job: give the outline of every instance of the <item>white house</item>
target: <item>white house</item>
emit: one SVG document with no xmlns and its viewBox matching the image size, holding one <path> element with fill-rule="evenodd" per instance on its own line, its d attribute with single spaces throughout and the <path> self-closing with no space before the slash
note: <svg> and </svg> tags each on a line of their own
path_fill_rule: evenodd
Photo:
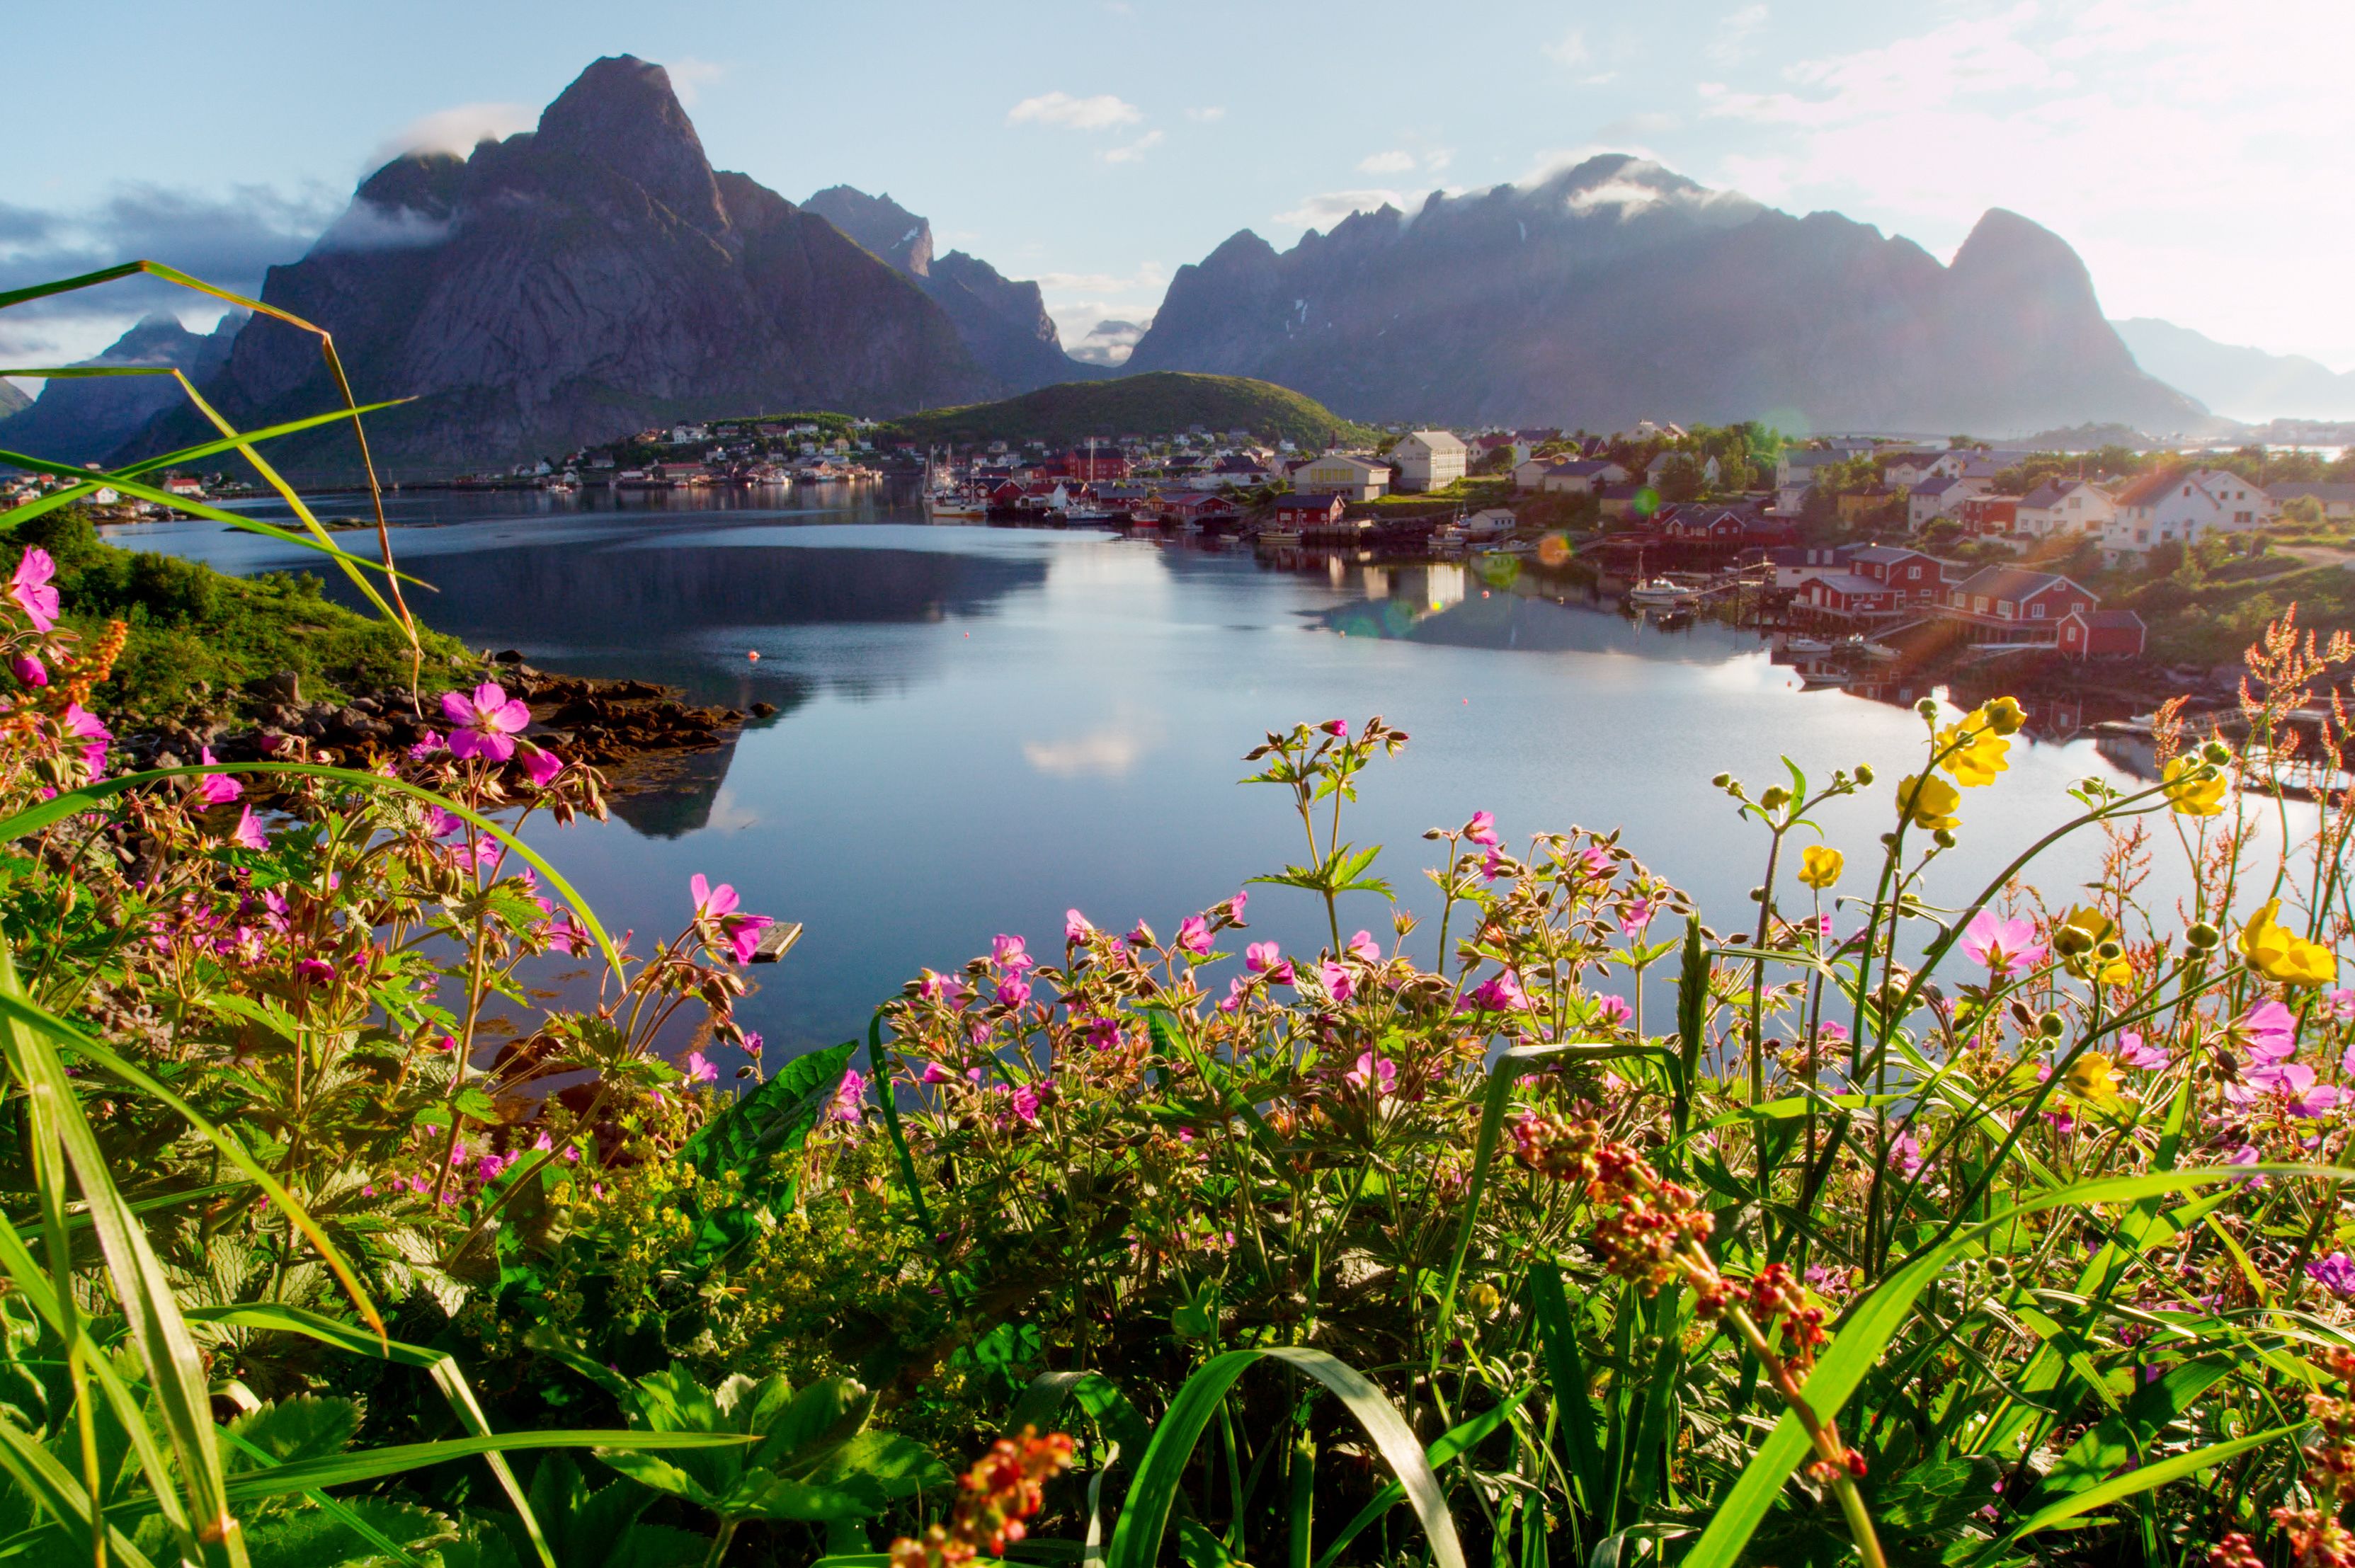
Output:
<svg viewBox="0 0 2355 1568">
<path fill-rule="evenodd" d="M 2227 471 L 2193 470 L 2155 472 L 2135 481 L 2117 493 L 2115 515 L 2104 532 L 2104 551 L 2114 560 L 2142 556 L 2160 544 L 2175 543 L 2189 546 L 2211 535 L 2247 532 L 2272 519 L 2275 503 L 2264 489 Z"/>
<path fill-rule="evenodd" d="M 2116 503 L 2105 489 L 2083 480 L 2051 480 L 2041 484 L 2021 499 L 2017 509 L 2014 532 L 2039 539 L 2057 535 L 2101 535 L 2116 514 Z"/>
<path fill-rule="evenodd" d="M 1657 487 L 1661 482 L 1676 459 L 1693 455 L 1671 450 L 1664 450 L 1654 457 L 1646 469 L 1646 482 Z M 1700 464 L 1700 474 L 1705 483 L 1713 487 L 1720 482 L 1721 466 L 1717 457 L 1710 455 L 1701 459 Z"/>
<path fill-rule="evenodd" d="M 1338 494 L 1350 501 L 1370 501 L 1389 493 L 1391 471 L 1388 464 L 1347 453 L 1327 453 L 1296 469 L 1292 476 L 1295 492 L 1309 494 Z"/>
<path fill-rule="evenodd" d="M 1493 507 L 1473 513 L 1464 519 L 1461 525 L 1467 537 L 1479 538 L 1489 537 L 1510 533 L 1517 526 L 1518 519 L 1509 508 Z"/>
<path fill-rule="evenodd" d="M 1847 461 L 1849 454 L 1837 450 L 1785 448 L 1777 458 L 1775 474 L 1776 507 L 1779 512 L 1788 514 L 1799 512 L 1813 483 L 1816 471 Z"/>
<path fill-rule="evenodd" d="M 1938 477 L 1929 479 L 1910 488 L 1908 494 L 1908 524 L 1911 528 L 1918 530 L 1938 517 L 1953 514 L 1966 498 L 1988 493 L 1992 488 L 1991 481 L 1984 478 Z"/>
<path fill-rule="evenodd" d="M 1627 471 L 1621 465 L 1606 459 L 1582 459 L 1550 463 L 1538 478 L 1537 488 L 1545 493 L 1581 495 L 1590 494 L 1604 484 L 1625 484 L 1628 479 Z"/>
<path fill-rule="evenodd" d="M 1445 430 L 1415 430 L 1400 439 L 1388 454 L 1398 470 L 1397 489 L 1409 492 L 1424 492 L 1439 489 L 1465 477 L 1469 450 L 1460 439 Z"/>
<path fill-rule="evenodd" d="M 2326 519 L 2332 521 L 2355 521 L 2355 482 L 2291 482 L 2266 486 L 2266 493 L 2276 514 L 2293 499 L 2312 499 L 2320 507 Z"/>
</svg>

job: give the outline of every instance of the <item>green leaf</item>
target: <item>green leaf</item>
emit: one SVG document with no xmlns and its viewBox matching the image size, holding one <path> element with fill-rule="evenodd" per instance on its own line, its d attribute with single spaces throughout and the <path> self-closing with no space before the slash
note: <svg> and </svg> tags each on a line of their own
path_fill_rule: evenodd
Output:
<svg viewBox="0 0 2355 1568">
<path fill-rule="evenodd" d="M 849 1042 L 796 1057 L 699 1130 L 683 1149 L 684 1158 L 708 1180 L 731 1171 L 749 1176 L 760 1171 L 776 1153 L 799 1151 L 834 1098 L 848 1068 L 858 1043 Z"/>
<path fill-rule="evenodd" d="M 954 1486 L 955 1478 L 949 1467 L 928 1448 L 901 1434 L 873 1430 L 859 1432 L 828 1456 L 811 1478 L 821 1484 L 829 1484 L 856 1475 L 876 1482 L 885 1498 L 897 1500 L 926 1489 L 944 1489 Z"/>
<path fill-rule="evenodd" d="M 250 1568 L 328 1568 L 332 1566 L 382 1563 L 388 1542 L 408 1555 L 457 1538 L 454 1522 L 443 1515 L 412 1505 L 366 1497 L 343 1501 L 336 1510 L 305 1508 L 263 1519 L 245 1531 Z"/>
<path fill-rule="evenodd" d="M 2011 1528 L 2001 1540 L 1989 1547 L 1990 1553 L 2012 1542 L 2211 1467 L 2236 1455 L 2266 1444 L 2296 1436 L 2304 1424 L 2291 1424 L 2168 1457 L 2054 1501 Z"/>
<path fill-rule="evenodd" d="M 2137 1391 L 2123 1412 L 2106 1417 L 2087 1431 L 2054 1463 L 2040 1488 L 2039 1499 L 2083 1491 L 2137 1459 L 2163 1428 L 2181 1416 L 2208 1389 L 2232 1372 L 2232 1362 L 2214 1358 L 2178 1363 L 2158 1379 Z"/>
<path fill-rule="evenodd" d="M 1365 1429 L 1402 1483 L 1439 1568 L 1466 1568 L 1462 1549 L 1436 1478 L 1410 1426 L 1377 1388 L 1356 1371 L 1327 1353 L 1297 1346 L 1231 1351 L 1207 1362 L 1179 1387 L 1138 1466 L 1110 1549 L 1107 1568 L 1153 1568 L 1197 1443 L 1234 1383 L 1255 1363 L 1271 1359 L 1314 1378 L 1336 1393 Z"/>
<path fill-rule="evenodd" d="M 305 1395 L 268 1404 L 229 1423 L 229 1431 L 267 1457 L 236 1455 L 229 1462 L 230 1471 L 256 1468 L 270 1464 L 323 1457 L 345 1450 L 358 1431 L 362 1414 L 357 1402 L 345 1398 Z"/>
</svg>

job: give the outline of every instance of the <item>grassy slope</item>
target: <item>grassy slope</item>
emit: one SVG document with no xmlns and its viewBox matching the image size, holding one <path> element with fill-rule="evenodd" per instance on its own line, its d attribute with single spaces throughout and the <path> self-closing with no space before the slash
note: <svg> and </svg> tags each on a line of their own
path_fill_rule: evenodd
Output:
<svg viewBox="0 0 2355 1568">
<path fill-rule="evenodd" d="M 2254 580 L 2228 580 L 2220 576 L 2188 584 L 2176 575 L 2144 584 L 2111 601 L 2114 607 L 2137 610 L 2148 628 L 2148 655 L 2158 660 L 2214 665 L 2237 662 L 2270 620 L 2296 602 L 2300 625 L 2324 631 L 2355 628 L 2355 574 L 2335 564 L 2310 567 Z"/>
<path fill-rule="evenodd" d="M 1198 425 L 1209 430 L 1247 429 L 1264 439 L 1289 439 L 1302 446 L 1377 441 L 1380 433 L 1352 424 L 1303 395 L 1265 381 L 1177 372 L 1156 372 L 1103 381 L 1062 383 L 995 403 L 929 410 L 897 420 L 897 427 L 924 441 L 1038 440 L 1060 444 L 1097 437 L 1178 435 Z"/>
<path fill-rule="evenodd" d="M 124 654 L 96 705 L 106 712 L 154 717 L 203 704 L 198 681 L 217 694 L 284 668 L 300 673 L 306 701 L 408 683 L 410 674 L 409 646 L 395 627 L 353 613 L 319 597 L 317 579 L 305 574 L 272 573 L 255 579 L 232 578 L 200 564 L 154 553 L 120 550 L 100 540 L 85 518 L 68 509 L 31 520 L 0 546 L 0 563 L 12 568 L 20 546 L 39 544 L 56 558 L 65 623 L 91 637 L 112 618 L 123 619 L 133 629 Z M 450 657 L 467 654 L 454 639 L 429 632 L 422 685 L 432 691 L 450 685 Z"/>
</svg>

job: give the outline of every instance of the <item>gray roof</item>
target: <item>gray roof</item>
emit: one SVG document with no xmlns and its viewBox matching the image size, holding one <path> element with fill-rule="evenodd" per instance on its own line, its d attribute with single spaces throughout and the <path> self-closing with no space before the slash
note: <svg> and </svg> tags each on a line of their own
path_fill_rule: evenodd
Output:
<svg viewBox="0 0 2355 1568">
<path fill-rule="evenodd" d="M 2296 498 L 2309 497 L 2329 504 L 2355 504 L 2355 482 L 2296 482 L 2270 484 L 2264 487 L 2265 493 L 2277 502 Z"/>
</svg>

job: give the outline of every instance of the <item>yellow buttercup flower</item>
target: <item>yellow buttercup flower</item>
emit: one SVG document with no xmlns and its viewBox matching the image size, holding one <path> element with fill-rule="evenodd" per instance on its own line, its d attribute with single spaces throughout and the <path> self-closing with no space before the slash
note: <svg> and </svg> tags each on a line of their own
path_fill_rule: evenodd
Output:
<svg viewBox="0 0 2355 1568">
<path fill-rule="evenodd" d="M 1941 755 L 1939 765 L 1954 776 L 1957 783 L 1967 788 L 1987 785 L 2008 768 L 2009 740 L 1987 722 L 1985 714 L 1974 714 L 1937 735 L 1937 745 Z"/>
<path fill-rule="evenodd" d="M 2008 695 L 1992 699 L 1981 707 L 1978 714 L 1998 736 L 2009 736 L 2018 732 L 2025 723 L 2025 715 L 2015 699 Z"/>
<path fill-rule="evenodd" d="M 2336 956 L 2328 947 L 2304 939 L 2276 921 L 2280 900 L 2269 900 L 2246 925 L 2240 939 L 2240 948 L 2249 966 L 2268 979 L 2291 985 L 2318 986 L 2329 983 L 2336 976 Z"/>
<path fill-rule="evenodd" d="M 1844 859 L 1838 850 L 1823 845 L 1808 845 L 1802 850 L 1802 865 L 1797 878 L 1806 885 L 1819 890 L 1828 889 L 1837 882 L 1843 870 Z"/>
<path fill-rule="evenodd" d="M 2063 1078 L 2064 1088 L 2073 1097 L 2089 1101 L 2106 1102 L 2118 1098 L 2118 1084 L 2114 1075 L 2111 1057 L 2100 1053 L 2087 1053 L 2073 1063 Z"/>
<path fill-rule="evenodd" d="M 1959 790 L 1933 775 L 1925 774 L 1900 779 L 1897 789 L 1897 799 L 1901 815 L 1918 826 L 1932 830 L 1957 828 L 1959 818 L 1953 814 L 1960 803 Z"/>
<path fill-rule="evenodd" d="M 2212 777 L 2200 777 L 2212 768 L 2196 754 L 2186 753 L 2169 761 L 2163 774 L 2167 797 L 2175 813 L 2205 817 L 2218 814 L 2223 810 L 2229 782 L 2222 768 L 2212 768 Z"/>
</svg>

